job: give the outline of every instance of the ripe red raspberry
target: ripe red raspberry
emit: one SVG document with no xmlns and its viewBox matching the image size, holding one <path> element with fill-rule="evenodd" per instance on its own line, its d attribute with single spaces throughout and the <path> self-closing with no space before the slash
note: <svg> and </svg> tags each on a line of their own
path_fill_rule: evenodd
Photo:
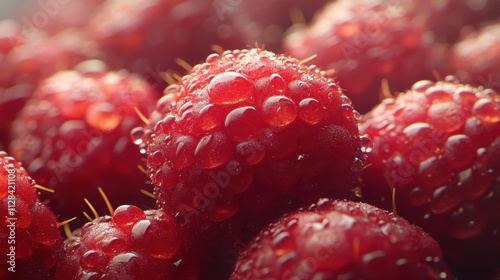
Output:
<svg viewBox="0 0 500 280">
<path fill-rule="evenodd" d="M 358 202 L 322 199 L 308 208 L 287 214 L 261 231 L 259 235 L 250 242 L 238 258 L 231 280 L 244 279 L 454 279 L 443 259 L 441 250 L 437 242 L 420 228 L 399 217 L 370 205 Z"/>
<path fill-rule="evenodd" d="M 170 217 L 159 210 L 142 210 L 136 206 L 122 205 L 115 210 L 112 216 L 100 217 L 86 224 L 80 229 L 74 232 L 74 235 L 65 241 L 60 260 L 57 265 L 56 276 L 57 280 L 76 279 L 149 279 L 153 280 L 176 279 L 198 279 L 200 272 L 200 258 L 203 253 L 200 243 L 184 228 L 179 225 Z"/>
<path fill-rule="evenodd" d="M 62 241 L 56 218 L 50 209 L 40 202 L 35 186 L 35 182 L 15 159 L 0 150 L 0 217 L 2 221 L 0 228 L 0 279 L 53 279 L 53 270 Z"/>
<path fill-rule="evenodd" d="M 500 245 L 500 96 L 492 90 L 463 85 L 455 78 L 451 76 L 440 82 L 420 81 L 414 84 L 411 90 L 392 99 L 387 99 L 364 117 L 361 131 L 373 139 L 374 147 L 368 158 L 368 167 L 364 170 L 363 179 L 366 186 L 362 191 L 364 199 L 376 205 L 387 209 L 391 208 L 391 192 L 395 189 L 395 201 L 398 213 L 403 217 L 415 223 L 434 236 L 440 243 L 446 256 L 461 268 L 467 265 L 498 266 Z"/>
<path fill-rule="evenodd" d="M 226 244 L 240 239 L 247 240 L 271 219 L 288 210 L 309 204 L 321 197 L 352 197 L 359 172 L 363 167 L 365 154 L 362 150 L 369 140 L 359 135 L 357 118 L 358 114 L 336 83 L 315 67 L 307 67 L 295 59 L 258 49 L 229 51 L 208 56 L 206 63 L 195 66 L 191 74 L 183 77 L 181 83 L 168 86 L 150 118 L 151 125 L 144 130 L 140 128 L 133 131 L 133 136 L 147 155 L 148 170 L 161 206 L 168 214 L 175 215 L 181 220 L 189 223 L 207 239 L 216 239 Z"/>
<path fill-rule="evenodd" d="M 291 56 L 304 59 L 313 55 L 317 55 L 313 62 L 325 69 L 333 69 L 345 92 L 352 100 L 357 109 L 363 114 L 380 102 L 382 80 L 387 79 L 391 90 L 398 91 L 406 90 L 415 80 L 432 77 L 432 70 L 439 70 L 439 65 L 441 50 L 433 41 L 432 36 L 428 36 L 426 27 L 415 7 L 420 2 L 377 0 L 379 1 L 365 0 L 361 1 L 339 0 L 327 5 L 308 27 L 297 29 L 286 37 L 284 41 L 284 51 Z"/>
<path fill-rule="evenodd" d="M 174 69 L 183 73 L 186 71 L 176 64 L 175 59 L 180 58 L 185 60 L 192 65 L 199 63 L 211 52 L 211 46 L 216 44 L 226 48 L 232 48 L 245 46 L 238 33 L 231 33 L 227 31 L 231 28 L 222 24 L 219 18 L 215 16 L 215 10 L 212 1 L 200 0 L 111 0 L 106 2 L 93 18 L 86 29 L 89 35 L 103 50 L 103 58 L 111 67 L 119 69 L 123 68 L 146 75 L 149 82 L 160 88 L 164 86 L 163 71 Z"/>
<path fill-rule="evenodd" d="M 8 141 L 7 136 L 11 123 L 29 98 L 40 81 L 58 71 L 71 68 L 84 59 L 93 55 L 94 47 L 83 38 L 80 33 L 74 30 L 68 30 L 53 36 L 48 36 L 40 32 L 32 33 L 22 29 L 20 24 L 12 20 L 0 21 L 0 140 L 6 148 Z"/>
<path fill-rule="evenodd" d="M 500 48 L 497 47 L 500 45 L 500 23 L 489 25 L 476 32 L 468 35 L 468 36 L 454 45 L 451 50 L 451 64 L 456 72 L 457 78 L 464 82 L 476 84 L 495 89 L 496 91 L 500 91 Z"/>
<path fill-rule="evenodd" d="M 318 10 L 328 2 L 328 0 L 256 0 L 252 1 L 234 0 L 214 0 L 213 6 L 220 21 L 228 26 L 230 32 L 234 32 L 238 34 L 243 34 L 245 43 L 254 46 L 255 44 L 264 45 L 267 50 L 276 52 L 281 51 L 281 47 L 282 41 L 285 31 L 294 24 L 302 24 L 310 21 Z"/>
<path fill-rule="evenodd" d="M 436 40 L 442 41 L 448 43 L 452 43 L 458 40 L 461 34 L 472 27 L 476 28 L 482 25 L 486 22 L 496 20 L 500 17 L 500 2 L 496 0 L 483 0 L 479 1 L 463 0 L 454 0 L 432 1 L 434 0 L 421 1 L 405 0 L 405 2 L 412 3 L 421 15 L 421 19 L 426 21 L 426 24 L 432 32 Z"/>
<path fill-rule="evenodd" d="M 99 201 L 97 187 L 102 187 L 109 197 L 117 203 L 142 203 L 141 198 L 150 199 L 139 193 L 140 188 L 145 188 L 147 177 L 138 170 L 137 165 L 142 164 L 141 156 L 129 136 L 130 130 L 142 123 L 134 108 L 146 113 L 152 111 L 156 93 L 140 78 L 125 71 L 115 72 L 108 72 L 102 61 L 90 60 L 81 63 L 71 71 L 61 71 L 44 80 L 14 122 L 12 133 L 13 140 L 10 146 L 11 153 L 27 166 L 27 171 L 42 185 L 55 190 L 54 194 L 43 196 L 49 199 L 51 208 L 64 218 L 79 216 L 86 207 L 83 198 Z M 105 204 L 95 204 L 97 209 L 105 209 Z"/>
</svg>

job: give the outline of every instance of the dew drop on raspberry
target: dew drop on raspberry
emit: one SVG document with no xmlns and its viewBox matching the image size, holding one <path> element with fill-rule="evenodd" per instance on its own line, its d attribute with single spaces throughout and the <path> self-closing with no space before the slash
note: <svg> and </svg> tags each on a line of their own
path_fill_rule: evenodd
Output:
<svg viewBox="0 0 500 280">
<path fill-rule="evenodd" d="M 86 113 L 85 118 L 90 127 L 98 129 L 105 132 L 109 132 L 114 130 L 121 122 L 122 118 L 119 112 L 117 112 L 115 107 L 110 103 L 102 102 L 91 105 Z"/>
<path fill-rule="evenodd" d="M 452 96 L 452 92 L 446 90 L 439 87 L 434 87 L 434 86 L 425 90 L 425 94 L 433 101 L 438 101 L 442 102 L 451 101 L 453 97 Z"/>
<path fill-rule="evenodd" d="M 270 84 L 273 89 L 279 93 L 280 93 L 284 92 L 287 88 L 287 85 L 284 79 L 278 74 L 272 74 L 270 77 Z"/>
<path fill-rule="evenodd" d="M 456 103 L 466 107 L 470 109 L 473 105 L 478 99 L 475 92 L 472 89 L 463 87 L 456 90 L 454 95 L 453 98 Z"/>
<path fill-rule="evenodd" d="M 135 206 L 131 205 L 120 205 L 114 212 L 112 217 L 113 221 L 119 228 L 124 229 L 128 229 L 134 224 L 138 221 L 144 219 L 145 215 L 143 211 L 139 208 Z"/>
<path fill-rule="evenodd" d="M 423 80 L 416 82 L 411 88 L 413 91 L 424 92 L 429 88 L 434 85 L 434 82 L 433 82 L 429 80 Z"/>
<path fill-rule="evenodd" d="M 297 115 L 297 109 L 295 103 L 289 98 L 285 96 L 273 96 L 266 99 L 263 103 L 261 107 L 262 113 L 262 119 L 268 124 L 275 127 L 284 127 L 290 124 L 296 119 Z"/>
<path fill-rule="evenodd" d="M 125 251 L 127 247 L 127 243 L 124 239 L 117 237 L 112 237 L 102 241 L 102 250 L 105 254 L 109 256 L 113 256 L 119 253 L 121 253 Z"/>
<path fill-rule="evenodd" d="M 439 215 L 445 213 L 449 211 L 459 204 L 463 200 L 459 192 L 451 187 L 443 186 L 438 188 L 434 191 L 433 196 L 429 204 L 429 209 L 434 213 Z"/>
<path fill-rule="evenodd" d="M 223 126 L 224 118 L 224 114 L 222 110 L 219 106 L 212 104 L 208 104 L 201 109 L 199 113 L 199 122 L 198 124 L 201 130 L 209 132 L 216 130 Z"/>
<path fill-rule="evenodd" d="M 204 168 L 215 168 L 225 163 L 231 159 L 233 152 L 232 144 L 230 142 L 228 138 L 224 133 L 220 132 L 215 132 L 215 133 L 204 136 L 199 142 L 195 150 L 195 157 L 199 164 Z"/>
<path fill-rule="evenodd" d="M 484 98 L 479 100 L 475 103 L 473 107 L 472 112 L 475 116 L 483 121 L 490 123 L 498 123 L 500 120 L 500 106 L 499 102 L 495 102 L 486 98 Z"/>
<path fill-rule="evenodd" d="M 299 112 L 298 114 L 299 118 L 309 124 L 313 125 L 318 123 L 322 121 L 326 114 L 326 108 L 321 105 L 316 99 L 312 98 L 307 98 L 300 101 L 299 106 Z"/>
<path fill-rule="evenodd" d="M 85 269 L 90 269 L 99 267 L 102 261 L 102 259 L 98 252 L 94 250 L 90 250 L 85 252 L 81 258 L 80 263 L 81 267 Z"/>
<path fill-rule="evenodd" d="M 194 153 L 197 144 L 195 138 L 191 136 L 187 135 L 183 135 L 176 139 L 175 143 L 176 147 L 175 158 L 175 164 L 177 169 L 180 170 L 186 167 L 195 162 Z"/>
<path fill-rule="evenodd" d="M 459 134 L 448 137 L 445 143 L 443 153 L 443 157 L 448 161 L 449 165 L 455 168 L 459 168 L 465 166 L 471 162 L 475 158 L 476 154 L 476 149 L 473 144 L 471 139 L 466 135 L 462 134 Z"/>
<path fill-rule="evenodd" d="M 235 152 L 238 160 L 242 163 L 248 165 L 255 165 L 262 161 L 265 157 L 266 153 L 265 148 L 262 142 L 255 138 L 249 138 L 237 144 L 235 148 Z"/>
<path fill-rule="evenodd" d="M 451 175 L 451 171 L 447 163 L 439 157 L 433 156 L 421 162 L 415 175 L 415 181 L 419 184 L 424 188 L 433 189 L 445 184 L 448 179 Z"/>
<path fill-rule="evenodd" d="M 141 145 L 143 142 L 142 138 L 144 134 L 144 129 L 141 127 L 135 127 L 137 128 L 133 128 L 130 133 L 131 140 L 132 140 L 134 144 L 139 145 Z"/>
<path fill-rule="evenodd" d="M 167 259 L 172 258 L 180 250 L 180 237 L 176 225 L 170 222 L 157 220 L 141 220 L 134 225 L 131 231 L 131 236 L 136 246 L 154 258 Z"/>
<path fill-rule="evenodd" d="M 428 110 L 428 121 L 430 124 L 444 132 L 451 133 L 457 130 L 462 127 L 465 121 L 465 118 L 459 105 L 454 102 L 434 102 Z"/>
<path fill-rule="evenodd" d="M 163 164 L 165 160 L 165 159 L 163 156 L 162 152 L 157 150 L 158 151 L 154 151 L 148 158 L 148 164 L 149 162 L 152 166 L 157 167 Z"/>
<path fill-rule="evenodd" d="M 457 208 L 449 214 L 447 226 L 446 228 L 449 233 L 456 238 L 461 239 L 465 239 L 473 237 L 480 233 L 483 229 L 485 224 L 485 214 L 478 208 L 474 205 L 470 203 L 464 203 Z"/>
<path fill-rule="evenodd" d="M 362 137 L 361 135 L 359 139 L 360 141 L 361 147 L 361 151 L 365 153 L 370 153 L 373 149 L 373 142 L 368 136 L 364 135 Z"/>
<path fill-rule="evenodd" d="M 232 140 L 237 141 L 241 141 L 250 137 L 257 135 L 261 127 L 257 110 L 254 107 L 248 106 L 233 109 L 226 117 L 224 125 L 225 125 L 228 135 Z"/>
<path fill-rule="evenodd" d="M 208 86 L 208 93 L 210 101 L 215 104 L 236 104 L 252 100 L 255 92 L 255 87 L 253 83 L 245 76 L 239 73 L 233 72 L 225 72 L 215 76 L 210 82 Z"/>
</svg>

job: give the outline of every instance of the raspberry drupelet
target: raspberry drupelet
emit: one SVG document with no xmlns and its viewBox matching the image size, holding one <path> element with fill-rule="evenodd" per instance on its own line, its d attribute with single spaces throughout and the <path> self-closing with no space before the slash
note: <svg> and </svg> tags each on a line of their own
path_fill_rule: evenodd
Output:
<svg viewBox="0 0 500 280">
<path fill-rule="evenodd" d="M 363 118 L 361 130 L 373 140 L 373 151 L 369 154 L 367 167 L 362 176 L 366 186 L 362 191 L 364 200 L 386 209 L 391 209 L 392 194 L 394 190 L 398 214 L 421 227 L 435 237 L 440 243 L 447 258 L 458 268 L 464 268 L 468 266 L 485 268 L 497 267 L 500 256 L 500 175 L 500 96 L 492 90 L 461 84 L 454 76 L 448 76 L 443 82 L 419 81 L 406 93 L 384 101 Z"/>
<path fill-rule="evenodd" d="M 0 217 L 2 221 L 0 229 L 0 279 L 42 279 L 51 280 L 54 276 L 54 268 L 60 248 L 62 244 L 62 239 L 55 214 L 39 200 L 38 193 L 35 187 L 35 182 L 15 159 L 0 150 Z"/>
<path fill-rule="evenodd" d="M 50 208 L 64 219 L 79 216 L 86 207 L 83 199 L 99 201 L 97 187 L 102 187 L 109 197 L 117 203 L 147 203 L 150 199 L 139 193 L 140 189 L 147 188 L 147 177 L 136 167 L 142 163 L 140 153 L 129 137 L 130 130 L 143 123 L 135 109 L 145 113 L 153 109 L 157 93 L 140 77 L 125 71 L 106 71 L 106 65 L 99 60 L 89 60 L 76 65 L 75 70 L 61 71 L 44 80 L 14 122 L 10 147 L 11 153 L 23 163 L 35 180 L 42 185 L 54 190 L 54 194 L 43 194 L 44 199 L 50 199 Z M 98 210 L 105 209 L 105 205 L 96 202 L 95 206 Z"/>
<path fill-rule="evenodd" d="M 420 228 L 402 218 L 370 205 L 351 201 L 322 199 L 309 207 L 285 215 L 262 230 L 257 237 L 250 242 L 237 260 L 231 280 L 248 279 L 362 279 L 368 280 L 383 279 L 416 279 L 454 279 L 443 257 L 438 243 Z"/>
<path fill-rule="evenodd" d="M 358 176 L 364 164 L 364 150 L 370 143 L 369 139 L 360 135 L 358 129 L 358 114 L 335 81 L 326 77 L 324 72 L 313 66 L 307 67 L 296 59 L 258 49 L 228 51 L 210 55 L 204 63 L 194 67 L 191 74 L 183 77 L 179 84 L 169 85 L 150 117 L 150 125 L 132 130 L 132 136 L 147 156 L 149 175 L 155 187 L 155 192 L 162 207 L 169 215 L 174 215 L 182 222 L 188 223 L 207 240 L 216 239 L 232 248 L 232 242 L 245 242 L 270 220 L 287 211 L 312 203 L 320 197 L 353 197 L 353 190 L 358 184 Z"/>
<path fill-rule="evenodd" d="M 176 279 L 197 280 L 200 275 L 200 260 L 204 252 L 201 243 L 196 239 L 184 228 L 176 223 L 174 219 L 165 214 L 160 210 L 142 210 L 136 206 L 122 205 L 115 210 L 110 216 L 99 217 L 75 231 L 73 236 L 67 239 L 64 244 L 60 260 L 57 265 L 56 280 L 77 279 L 149 279 L 153 280 Z"/>
</svg>

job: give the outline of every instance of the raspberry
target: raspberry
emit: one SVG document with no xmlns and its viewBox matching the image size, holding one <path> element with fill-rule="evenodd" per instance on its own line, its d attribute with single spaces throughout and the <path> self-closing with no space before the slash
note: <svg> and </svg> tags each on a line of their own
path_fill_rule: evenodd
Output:
<svg viewBox="0 0 500 280">
<path fill-rule="evenodd" d="M 231 280 L 240 279 L 454 279 L 442 257 L 442 253 L 437 242 L 420 228 L 399 217 L 367 204 L 350 201 L 322 199 L 308 208 L 287 214 L 261 231 L 258 236 L 249 243 L 238 259 Z"/>
<path fill-rule="evenodd" d="M 451 64 L 456 71 L 456 75 L 460 80 L 468 83 L 472 83 L 495 89 L 498 93 L 500 89 L 500 50 L 498 46 L 500 43 L 500 23 L 489 25 L 476 32 L 468 35 L 468 36 L 454 45 L 451 50 Z"/>
<path fill-rule="evenodd" d="M 148 173 L 155 187 L 156 194 L 162 207 L 168 214 L 175 215 L 182 222 L 188 223 L 206 239 L 216 239 L 227 245 L 235 240 L 247 240 L 271 219 L 283 212 L 309 204 L 321 197 L 352 197 L 354 188 L 357 184 L 357 177 L 364 164 L 363 146 L 370 140 L 359 135 L 357 113 L 334 81 L 325 77 L 319 69 L 305 66 L 295 59 L 258 49 L 229 51 L 208 56 L 206 63 L 195 66 L 191 74 L 183 77 L 179 85 L 175 84 L 168 87 L 150 117 L 150 125 L 146 129 L 136 128 L 131 135 L 147 155 Z"/>
<path fill-rule="evenodd" d="M 420 226 L 439 240 L 445 255 L 460 268 L 470 265 L 491 266 L 498 266 L 500 247 L 500 202 L 500 160 L 500 96 L 492 90 L 461 84 L 454 76 L 449 76 L 442 82 L 420 81 L 414 84 L 411 90 L 392 99 L 387 99 L 364 117 L 361 130 L 373 140 L 374 147 L 368 158 L 368 165 L 362 176 L 366 186 L 362 191 L 365 200 L 386 209 L 391 208 L 391 191 L 394 190 L 398 214 Z"/>
<path fill-rule="evenodd" d="M 15 159 L 0 150 L 0 216 L 3 220 L 0 230 L 0 279 L 53 279 L 53 268 L 57 260 L 57 254 L 62 243 L 62 239 L 58 227 L 58 223 L 55 216 L 50 209 L 40 202 L 35 186 L 35 182 Z"/>
<path fill-rule="evenodd" d="M 11 124 L 40 81 L 58 71 L 68 69 L 73 67 L 82 60 L 93 55 L 94 47 L 86 41 L 77 30 L 67 30 L 53 36 L 48 36 L 41 32 L 30 33 L 28 29 L 23 30 L 19 24 L 12 20 L 0 21 L 0 141 L 7 147 L 8 140 L 7 136 Z"/>
<path fill-rule="evenodd" d="M 103 59 L 112 67 L 118 69 L 125 68 L 131 71 L 144 74 L 150 82 L 159 88 L 164 86 L 163 71 L 173 69 L 186 72 L 175 63 L 175 58 L 182 58 L 192 65 L 201 62 L 210 51 L 212 45 L 216 44 L 228 48 L 245 45 L 239 38 L 239 33 L 231 34 L 226 32 L 228 26 L 222 26 L 219 19 L 215 15 L 214 7 L 212 1 L 198 0 L 112 0 L 106 2 L 90 22 L 86 30 L 90 38 L 97 42 L 103 51 Z"/>
<path fill-rule="evenodd" d="M 377 1 L 367 0 L 361 1 L 339 0 L 327 5 L 308 27 L 297 29 L 286 37 L 284 41 L 284 52 L 292 56 L 301 59 L 316 55 L 314 62 L 323 68 L 335 70 L 335 74 L 348 95 L 361 113 L 365 113 L 379 102 L 382 79 L 387 79 L 391 90 L 398 91 L 406 90 L 417 79 L 432 78 L 432 70 L 439 70 L 439 64 L 442 53 L 441 49 L 434 44 L 431 36 L 426 35 L 427 30 L 420 17 L 415 6 L 418 2 L 401 1 L 396 4 L 391 1 L 381 0 Z"/>
<path fill-rule="evenodd" d="M 42 185 L 55 190 L 55 194 L 43 196 L 50 200 L 51 208 L 65 219 L 81 214 L 86 207 L 83 199 L 87 198 L 92 201 L 99 197 L 96 187 L 102 187 L 111 199 L 121 204 L 127 202 L 144 203 L 140 198 L 149 199 L 138 192 L 142 188 L 146 188 L 146 178 L 136 167 L 143 162 L 137 148 L 130 140 L 129 131 L 142 123 L 134 108 L 147 114 L 153 108 L 156 93 L 141 79 L 125 71 L 117 72 L 108 72 L 102 62 L 95 60 L 89 60 L 76 65 L 75 70 L 58 72 L 42 82 L 32 98 L 20 113 L 13 126 L 10 149 L 13 155 L 24 163 L 31 175 Z M 105 205 L 96 204 L 96 208 L 105 210 Z"/>
<path fill-rule="evenodd" d="M 190 234 L 186 229 L 178 225 L 173 219 L 159 210 L 142 210 L 136 206 L 122 205 L 115 210 L 112 216 L 104 216 L 87 223 L 80 229 L 74 232 L 74 235 L 65 241 L 62 254 L 56 270 L 56 279 L 159 279 L 198 279 L 200 271 L 199 262 L 203 247 Z"/>
<path fill-rule="evenodd" d="M 281 44 L 285 31 L 295 23 L 299 24 L 303 21 L 309 22 L 317 11 L 329 1 L 327 0 L 314 0 L 310 1 L 300 0 L 272 0 L 238 1 L 216 0 L 213 5 L 216 11 L 218 17 L 222 22 L 227 24 L 231 31 L 238 34 L 243 34 L 245 43 L 249 45 L 264 45 L 267 50 L 272 51 L 281 51 Z"/>
</svg>

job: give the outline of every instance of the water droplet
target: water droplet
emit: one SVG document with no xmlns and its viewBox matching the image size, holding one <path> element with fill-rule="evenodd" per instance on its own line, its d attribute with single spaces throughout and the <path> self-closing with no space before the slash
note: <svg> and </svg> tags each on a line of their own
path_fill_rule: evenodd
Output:
<svg viewBox="0 0 500 280">
<path fill-rule="evenodd" d="M 205 136 L 199 141 L 196 147 L 194 154 L 196 159 L 200 165 L 204 168 L 211 169 L 220 166 L 230 160 L 232 156 L 233 149 L 231 144 L 228 138 L 224 133 L 220 132 L 216 132 Z"/>
<path fill-rule="evenodd" d="M 478 118 L 483 121 L 490 123 L 496 123 L 500 121 L 500 105 L 498 102 L 494 102 L 491 100 L 484 98 L 475 102 L 474 107 L 473 105 L 472 113 Z"/>
<path fill-rule="evenodd" d="M 115 129 L 120 123 L 122 119 L 120 113 L 116 111 L 114 105 L 110 103 L 103 102 L 97 103 L 90 106 L 85 116 L 86 122 L 92 127 L 100 130 L 105 132 L 109 132 Z"/>
<path fill-rule="evenodd" d="M 245 76 L 239 73 L 233 72 L 225 72 L 215 76 L 210 82 L 208 86 L 208 93 L 210 100 L 213 104 L 236 104 L 252 100 L 255 92 L 255 87 L 253 83 Z"/>
<path fill-rule="evenodd" d="M 354 111 L 352 106 L 347 104 L 345 104 L 341 105 L 341 106 L 344 117 L 346 117 L 348 119 L 352 119 L 354 116 Z"/>
<path fill-rule="evenodd" d="M 266 99 L 263 103 L 261 108 L 262 112 L 262 117 L 264 121 L 268 124 L 272 126 L 279 127 L 284 127 L 288 125 L 294 121 L 297 116 L 297 109 L 293 101 L 289 98 L 285 96 L 273 96 Z"/>
<path fill-rule="evenodd" d="M 80 261 L 80 265 L 85 269 L 91 269 L 96 267 L 100 264 L 100 260 L 101 261 L 98 253 L 94 250 L 90 250 L 86 252 L 85 252 L 82 257 Z"/>
<path fill-rule="evenodd" d="M 260 116 L 255 108 L 250 106 L 233 109 L 226 117 L 225 122 L 225 126 L 227 130 L 229 136 L 235 141 L 241 141 L 251 137 L 257 135 L 261 127 L 261 123 L 259 123 Z"/>
<path fill-rule="evenodd" d="M 122 252 L 127 248 L 127 244 L 126 241 L 120 238 L 116 237 L 112 237 L 107 239 L 102 242 L 102 248 L 103 252 L 109 256 L 112 256 Z"/>
<path fill-rule="evenodd" d="M 277 92 L 281 93 L 287 89 L 287 85 L 284 79 L 278 74 L 272 74 L 270 77 L 270 84 Z"/>
<path fill-rule="evenodd" d="M 308 123 L 312 125 L 316 124 L 322 121 L 323 119 L 326 114 L 326 108 L 321 105 L 316 99 L 311 98 L 307 98 L 300 101 L 299 106 L 299 118 Z"/>
<path fill-rule="evenodd" d="M 361 149 L 362 152 L 366 153 L 370 153 L 373 149 L 373 142 L 368 136 L 364 135 L 360 137 Z"/>
</svg>

